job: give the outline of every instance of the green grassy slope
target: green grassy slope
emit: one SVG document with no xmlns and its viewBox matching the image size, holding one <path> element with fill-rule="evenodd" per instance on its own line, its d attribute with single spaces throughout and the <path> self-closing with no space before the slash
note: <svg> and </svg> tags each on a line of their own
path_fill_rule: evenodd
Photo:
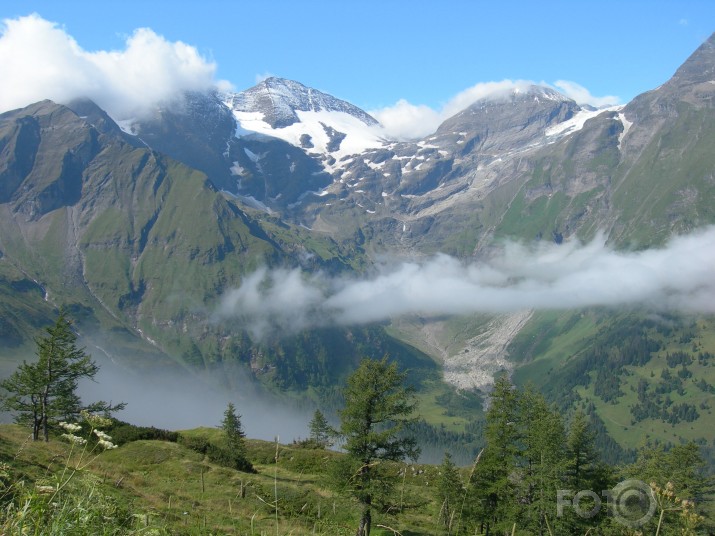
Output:
<svg viewBox="0 0 715 536">
<path fill-rule="evenodd" d="M 243 473 L 210 463 L 204 456 L 179 444 L 161 441 L 136 441 L 101 454 L 74 478 L 90 482 L 96 501 L 108 496 L 121 508 L 129 510 L 134 516 L 137 529 L 158 528 L 173 534 L 203 534 L 210 533 L 233 534 L 352 534 L 357 526 L 359 510 L 355 502 L 330 484 L 324 468 L 339 454 L 329 451 L 298 448 L 294 446 L 254 440 L 247 441 L 249 457 L 258 474 Z M 405 473 L 396 495 L 402 512 L 374 513 L 373 534 L 393 534 L 377 525 L 389 526 L 406 535 L 433 534 L 438 530 L 435 520 L 439 509 L 435 496 L 437 468 L 433 466 L 396 464 L 394 469 Z M 24 479 L 31 486 L 34 481 L 50 483 L 53 474 L 61 473 L 69 451 L 69 445 L 53 440 L 49 444 L 26 442 L 26 430 L 14 425 L 2 425 L 0 429 L 0 457 L 11 461 L 10 471 L 13 477 Z M 217 441 L 222 432 L 215 429 L 197 429 L 182 433 L 187 437 L 202 437 Z"/>
<path fill-rule="evenodd" d="M 715 195 L 715 163 L 712 157 L 715 151 L 715 110 L 709 108 L 701 109 L 685 103 L 679 103 L 675 117 L 656 134 L 633 165 L 618 171 L 611 201 L 619 218 L 612 238 L 619 244 L 634 247 L 641 247 L 656 243 L 661 243 L 674 234 L 683 234 L 705 225 L 715 223 L 715 211 L 712 200 Z"/>
<path fill-rule="evenodd" d="M 715 323 L 714 317 L 698 318 L 598 310 L 575 312 L 536 313 L 509 348 L 510 354 L 518 363 L 514 378 L 520 385 L 531 381 L 553 401 L 565 408 L 578 406 L 593 409 L 603 422 L 609 435 L 624 449 L 635 449 L 649 442 L 673 443 L 694 440 L 710 448 L 715 445 Z"/>
</svg>

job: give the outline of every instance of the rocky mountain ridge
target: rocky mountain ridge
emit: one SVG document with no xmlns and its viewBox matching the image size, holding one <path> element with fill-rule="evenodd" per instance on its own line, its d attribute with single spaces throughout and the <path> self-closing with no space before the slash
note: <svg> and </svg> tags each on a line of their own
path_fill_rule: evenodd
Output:
<svg viewBox="0 0 715 536">
<path fill-rule="evenodd" d="M 284 128 L 300 121 L 297 112 L 340 112 L 353 116 L 369 126 L 378 126 L 378 121 L 372 117 L 368 113 L 349 103 L 295 81 L 274 77 L 269 77 L 250 89 L 237 93 L 230 93 L 225 96 L 227 106 L 235 112 L 244 113 L 262 113 L 262 120 L 270 125 L 274 129 Z"/>
</svg>

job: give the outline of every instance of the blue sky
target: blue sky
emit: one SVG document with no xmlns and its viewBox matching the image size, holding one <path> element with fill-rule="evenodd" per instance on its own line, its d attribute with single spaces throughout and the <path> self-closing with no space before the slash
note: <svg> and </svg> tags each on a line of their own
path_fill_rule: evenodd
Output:
<svg viewBox="0 0 715 536">
<path fill-rule="evenodd" d="M 35 12 L 45 19 L 59 24 L 85 51 L 123 50 L 127 37 L 140 27 L 148 27 L 170 42 L 181 41 L 196 48 L 199 54 L 215 64 L 215 78 L 230 81 L 236 89 L 245 89 L 267 74 L 294 79 L 349 101 L 368 110 L 394 105 L 400 99 L 438 109 L 460 92 L 480 82 L 522 79 L 553 83 L 560 79 L 583 85 L 593 96 L 616 96 L 622 102 L 667 80 L 681 63 L 715 30 L 715 2 L 711 0 L 689 1 L 552 1 L 494 2 L 447 0 L 439 3 L 418 0 L 304 1 L 291 0 L 174 2 L 125 0 L 121 2 L 83 1 L 4 1 L 0 5 L 0 19 L 10 19 Z"/>
</svg>

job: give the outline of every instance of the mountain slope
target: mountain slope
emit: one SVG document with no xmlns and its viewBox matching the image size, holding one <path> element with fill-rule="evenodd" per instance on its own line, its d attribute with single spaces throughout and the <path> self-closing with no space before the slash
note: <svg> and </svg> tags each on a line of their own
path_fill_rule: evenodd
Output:
<svg viewBox="0 0 715 536">
<path fill-rule="evenodd" d="M 206 288 L 219 288 L 222 281 L 237 281 L 242 255 L 249 251 L 255 262 L 276 252 L 276 246 L 252 233 L 247 217 L 211 187 L 204 176 L 148 150 L 130 143 L 118 129 L 104 132 L 66 107 L 45 102 L 0 117 L 0 135 L 6 151 L 13 149 L 1 177 L 6 189 L 0 217 L 0 247 L 4 253 L 3 261 L 21 269 L 30 280 L 38 281 L 55 303 L 72 300 L 96 307 L 107 315 L 140 330 L 144 324 L 140 303 L 144 298 L 152 305 L 161 302 L 163 306 L 152 309 L 147 327 L 170 320 L 179 308 L 172 306 L 171 294 L 178 289 L 204 304 Z M 212 270 L 208 259 L 224 256 L 233 261 L 235 276 L 225 276 L 226 266 Z M 155 282 L 159 265 L 168 279 L 161 283 Z M 34 144 L 22 143 L 30 128 Z M 188 264 L 203 267 L 186 271 Z"/>
<path fill-rule="evenodd" d="M 9 313 L 7 340 L 14 345 L 29 348 L 27 326 L 40 327 L 52 316 L 52 307 L 67 304 L 80 313 L 81 331 L 96 331 L 100 341 L 115 329 L 144 343 L 143 355 L 162 354 L 197 368 L 210 368 L 225 361 L 240 362 L 268 383 L 302 390 L 309 384 L 330 386 L 364 355 L 379 356 L 386 351 L 428 373 L 435 366 L 427 357 L 387 336 L 381 328 L 319 330 L 287 339 L 259 340 L 248 333 L 248 326 L 239 319 L 218 317 L 219 299 L 225 292 L 240 285 L 244 276 L 262 266 L 302 266 L 307 269 L 337 272 L 361 265 L 359 249 L 351 248 L 349 257 L 335 242 L 292 228 L 278 219 L 240 206 L 234 197 L 217 190 L 204 174 L 147 148 L 117 127 L 89 103 L 83 102 L 81 116 L 68 107 L 47 101 L 0 116 L 0 144 L 4 152 L 0 181 L 5 187 L 0 212 L 0 274 L 7 274 L 0 288 L 2 305 Z M 27 311 L 18 305 L 15 292 L 24 291 L 33 301 Z M 322 357 L 309 360 L 312 351 Z M 337 356 L 330 349 L 343 348 Z"/>
<path fill-rule="evenodd" d="M 230 112 L 223 104 L 217 93 L 213 92 L 205 93 L 189 92 L 171 105 L 158 108 L 151 117 L 145 117 L 129 123 L 129 129 L 136 140 L 149 147 L 204 173 L 217 188 L 235 191 L 236 183 L 230 171 L 230 161 L 227 157 L 230 142 L 235 130 L 235 124 Z"/>
</svg>

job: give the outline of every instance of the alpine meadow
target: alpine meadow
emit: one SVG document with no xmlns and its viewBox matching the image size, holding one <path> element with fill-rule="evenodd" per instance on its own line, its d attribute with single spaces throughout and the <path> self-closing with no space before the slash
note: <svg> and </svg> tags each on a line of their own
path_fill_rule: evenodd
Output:
<svg viewBox="0 0 715 536">
<path fill-rule="evenodd" d="M 573 84 L 509 80 L 476 84 L 433 113 L 406 103 L 372 112 L 297 81 L 267 74 L 243 91 L 215 78 L 215 66 L 191 46 L 142 28 L 127 38 L 125 51 L 87 51 L 61 26 L 34 14 L 3 21 L 0 54 L 5 89 L 0 89 L 0 423 L 0 534 L 473 535 L 715 535 L 715 34 L 704 40 L 667 80 L 621 105 L 607 97 L 593 105 L 575 97 Z"/>
</svg>

